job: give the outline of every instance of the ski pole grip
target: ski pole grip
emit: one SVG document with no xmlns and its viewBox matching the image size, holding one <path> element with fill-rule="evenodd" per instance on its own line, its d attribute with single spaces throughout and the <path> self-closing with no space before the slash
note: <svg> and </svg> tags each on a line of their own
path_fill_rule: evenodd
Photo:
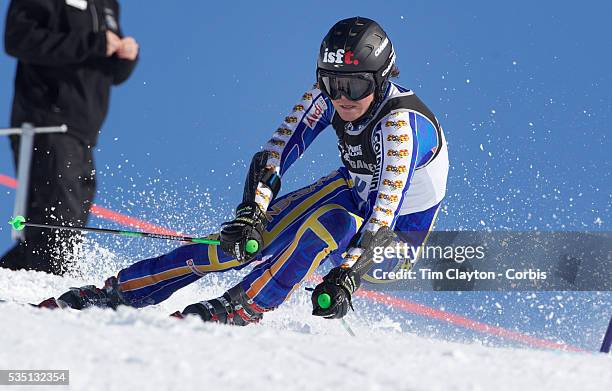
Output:
<svg viewBox="0 0 612 391">
<path fill-rule="evenodd" d="M 320 308 L 325 309 L 329 308 L 331 304 L 331 298 L 329 294 L 327 293 L 323 293 L 319 295 L 317 299 L 317 302 Z"/>
<path fill-rule="evenodd" d="M 26 219 L 22 216 L 18 215 L 9 221 L 9 223 L 12 227 L 14 230 L 19 231 L 23 230 L 25 226 L 25 223 Z"/>
<path fill-rule="evenodd" d="M 250 254 L 256 254 L 259 249 L 259 245 L 258 241 L 253 239 L 249 239 L 246 243 L 245 247 L 245 251 Z"/>
</svg>

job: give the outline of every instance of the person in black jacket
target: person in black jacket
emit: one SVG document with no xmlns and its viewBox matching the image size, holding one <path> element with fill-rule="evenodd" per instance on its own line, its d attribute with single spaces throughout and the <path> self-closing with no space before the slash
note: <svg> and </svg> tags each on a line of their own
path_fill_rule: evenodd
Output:
<svg viewBox="0 0 612 391">
<path fill-rule="evenodd" d="M 95 192 L 95 174 L 92 151 L 108 109 L 110 88 L 127 80 L 136 65 L 139 48 L 135 38 L 123 36 L 119 24 L 119 5 L 116 0 L 12 0 L 7 15 L 5 35 L 5 49 L 8 54 L 18 59 L 11 119 L 11 127 L 20 127 L 25 121 L 37 126 L 55 126 L 66 124 L 69 131 L 65 134 L 41 134 L 35 136 L 28 194 L 27 218 L 34 222 L 53 224 L 82 225 L 86 223 Z M 19 242 L 0 259 L 0 266 L 12 269 L 27 269 L 63 274 L 69 267 L 69 260 L 79 239 L 75 234 L 51 232 L 29 227 L 25 233 L 25 241 Z M 18 160 L 19 136 L 12 136 L 11 145 L 16 166 Z"/>
</svg>

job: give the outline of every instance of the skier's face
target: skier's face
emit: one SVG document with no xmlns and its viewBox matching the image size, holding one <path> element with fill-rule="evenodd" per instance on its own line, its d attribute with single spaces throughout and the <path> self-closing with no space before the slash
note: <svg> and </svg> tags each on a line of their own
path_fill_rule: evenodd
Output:
<svg viewBox="0 0 612 391">
<path fill-rule="evenodd" d="M 347 99 L 343 94 L 338 100 L 332 100 L 335 109 L 340 117 L 345 121 L 353 121 L 364 115 L 372 103 L 374 99 L 374 94 L 371 94 L 360 100 L 354 101 Z"/>
</svg>

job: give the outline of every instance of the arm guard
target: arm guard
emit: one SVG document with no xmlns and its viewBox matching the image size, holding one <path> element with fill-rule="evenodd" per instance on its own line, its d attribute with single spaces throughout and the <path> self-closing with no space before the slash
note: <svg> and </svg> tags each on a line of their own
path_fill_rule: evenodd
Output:
<svg viewBox="0 0 612 391">
<path fill-rule="evenodd" d="M 245 183 L 242 203 L 256 203 L 265 213 L 269 204 L 276 196 L 280 190 L 281 184 L 281 179 L 274 169 L 266 166 L 269 156 L 269 151 L 260 151 L 254 155 L 249 170 Z"/>
</svg>

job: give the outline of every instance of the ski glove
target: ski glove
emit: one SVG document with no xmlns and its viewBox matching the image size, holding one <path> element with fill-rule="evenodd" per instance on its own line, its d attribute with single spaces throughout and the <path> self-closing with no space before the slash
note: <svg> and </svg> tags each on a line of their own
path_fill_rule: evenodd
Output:
<svg viewBox="0 0 612 391">
<path fill-rule="evenodd" d="M 387 226 L 381 228 L 375 233 L 368 231 L 364 232 L 363 235 L 355 235 L 352 241 L 348 253 L 353 248 L 358 248 L 362 250 L 361 254 L 357 260 L 350 267 L 346 264 L 332 269 L 323 279 L 323 282 L 315 287 L 312 297 L 313 311 L 313 315 L 318 316 L 322 316 L 329 319 L 341 318 L 347 314 L 349 308 L 353 309 L 352 304 L 352 295 L 359 287 L 361 283 L 361 279 L 369 270 L 373 263 L 374 253 L 377 248 L 385 248 L 393 244 L 395 237 L 395 233 Z"/>
<path fill-rule="evenodd" d="M 220 245 L 222 250 L 227 254 L 235 257 L 241 264 L 249 261 L 259 253 L 263 247 L 263 232 L 265 228 L 266 218 L 264 213 L 255 202 L 246 202 L 239 205 L 236 211 L 236 217 L 234 220 L 224 223 L 220 235 Z"/>
<path fill-rule="evenodd" d="M 336 319 L 344 317 L 347 313 L 349 308 L 353 309 L 351 295 L 359 288 L 361 281 L 361 277 L 350 268 L 340 266 L 332 269 L 323 279 L 323 282 L 316 286 L 313 292 L 312 297 L 313 310 L 312 314 L 316 316 L 321 316 L 328 319 Z"/>
</svg>

